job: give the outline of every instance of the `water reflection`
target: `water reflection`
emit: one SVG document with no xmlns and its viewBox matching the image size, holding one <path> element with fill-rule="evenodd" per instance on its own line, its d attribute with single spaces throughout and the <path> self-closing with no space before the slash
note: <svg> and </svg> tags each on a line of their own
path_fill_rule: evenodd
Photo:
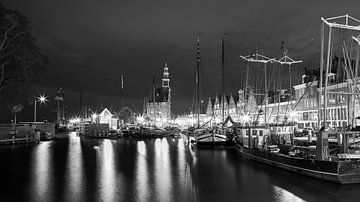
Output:
<svg viewBox="0 0 360 202">
<path fill-rule="evenodd" d="M 148 166 L 146 152 L 146 146 L 144 142 L 145 141 L 138 141 L 137 144 L 136 168 L 136 182 L 137 200 L 140 201 L 147 201 L 150 199 L 149 186 Z"/>
<path fill-rule="evenodd" d="M 171 198 L 170 191 L 172 187 L 171 176 L 171 172 L 169 154 L 169 146 L 167 141 L 168 140 L 164 138 L 162 139 L 156 139 L 155 144 L 155 182 L 157 201 L 170 201 Z"/>
<path fill-rule="evenodd" d="M 99 165 L 100 169 L 98 170 L 99 182 L 99 200 L 102 201 L 115 201 L 117 198 L 116 187 L 122 185 L 119 183 L 118 185 L 115 173 L 115 169 L 114 156 L 113 146 L 110 140 L 105 139 L 99 149 L 96 150 L 97 154 L 96 159 L 98 161 L 97 165 Z"/>
<path fill-rule="evenodd" d="M 275 185 L 273 186 L 274 192 L 274 197 L 276 201 L 287 202 L 289 201 L 294 202 L 301 202 L 306 201 L 302 199 L 294 194 L 290 192 L 285 189 L 282 188 Z"/>
<path fill-rule="evenodd" d="M 61 139 L 36 145 L 0 148 L 0 156 L 4 162 L 0 167 L 0 201 L 145 201 L 271 201 L 358 201 L 359 185 L 344 186 L 327 183 L 298 175 L 256 162 L 241 158 L 234 150 L 204 150 L 191 148 L 185 139 L 176 138 L 151 139 L 142 141 L 121 139 L 117 140 L 109 140 L 85 138 L 79 138 L 74 132 Z"/>
<path fill-rule="evenodd" d="M 32 182 L 30 186 L 32 190 L 31 193 L 31 200 L 34 201 L 49 201 L 52 194 L 51 191 L 51 184 L 53 176 L 52 175 L 50 164 L 50 158 L 52 150 L 50 149 L 51 143 L 49 142 L 43 142 L 37 147 L 33 150 L 33 161 L 31 169 L 32 174 L 33 173 L 31 181 Z"/>
<path fill-rule="evenodd" d="M 68 152 L 66 153 L 67 157 L 66 165 L 65 194 L 66 198 L 64 199 L 67 201 L 79 201 L 81 195 L 79 195 L 83 192 L 84 180 L 84 173 L 82 153 L 80 138 L 75 132 L 69 134 L 68 148 Z"/>
</svg>

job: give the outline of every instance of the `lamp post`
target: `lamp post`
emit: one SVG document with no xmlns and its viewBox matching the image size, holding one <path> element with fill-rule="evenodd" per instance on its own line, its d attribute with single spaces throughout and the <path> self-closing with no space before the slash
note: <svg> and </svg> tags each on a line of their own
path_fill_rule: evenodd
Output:
<svg viewBox="0 0 360 202">
<path fill-rule="evenodd" d="M 40 102 L 40 104 L 45 103 L 47 101 L 47 97 L 45 95 L 41 95 L 38 97 L 34 97 L 34 122 L 38 121 L 37 120 L 36 117 L 37 119 L 36 115 L 37 117 L 37 102 Z"/>
</svg>

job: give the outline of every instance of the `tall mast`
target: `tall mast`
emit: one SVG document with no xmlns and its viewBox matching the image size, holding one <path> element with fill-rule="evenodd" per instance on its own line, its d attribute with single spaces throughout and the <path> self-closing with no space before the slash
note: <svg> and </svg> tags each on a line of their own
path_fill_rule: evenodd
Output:
<svg viewBox="0 0 360 202">
<path fill-rule="evenodd" d="M 197 39 L 197 59 L 196 76 L 196 94 L 195 107 L 195 111 L 197 114 L 197 127 L 200 127 L 200 39 L 199 37 L 201 33 L 199 33 Z"/>
<path fill-rule="evenodd" d="M 268 93 L 267 80 L 266 69 L 266 65 L 268 62 L 272 62 L 275 61 L 275 58 L 270 58 L 257 53 L 255 54 L 251 54 L 247 56 L 244 56 L 240 55 L 240 57 L 248 62 L 247 73 L 249 70 L 249 63 L 252 62 L 258 63 L 262 63 L 264 64 L 265 88 L 265 94 L 262 94 L 266 97 L 264 98 L 265 104 L 264 117 L 265 125 L 267 122 L 267 99 Z M 248 75 L 247 76 L 248 78 Z"/>
<path fill-rule="evenodd" d="M 146 115 L 147 113 L 147 109 L 148 95 L 147 85 L 146 84 L 145 89 L 144 103 L 143 106 L 143 115 Z"/>
<path fill-rule="evenodd" d="M 156 111 L 155 107 L 156 109 L 155 101 L 155 97 L 156 99 L 155 94 L 155 74 L 153 71 L 153 76 L 152 91 L 153 91 L 152 95 L 153 99 L 153 107 L 154 119 L 154 123 L 156 120 Z"/>
<path fill-rule="evenodd" d="M 300 60 L 296 61 L 291 58 L 287 55 L 287 50 L 285 46 L 285 42 L 284 41 L 282 42 L 283 52 L 284 56 L 278 60 L 276 61 L 281 64 L 281 68 L 283 64 L 284 65 L 288 65 L 289 81 L 289 100 L 292 101 L 292 94 L 293 96 L 292 89 L 291 70 L 291 65 L 299 63 L 301 63 L 304 61 Z M 281 96 L 279 92 L 279 104 L 280 102 L 280 96 Z"/>
<path fill-rule="evenodd" d="M 224 35 L 226 35 L 226 33 L 223 33 L 221 40 L 222 44 L 221 61 L 221 89 L 222 105 L 222 123 L 224 123 L 224 117 L 225 113 L 224 111 L 225 107 L 225 103 L 226 97 L 224 94 L 224 65 L 225 59 L 224 55 L 225 57 L 224 46 Z"/>
<path fill-rule="evenodd" d="M 321 18 L 322 22 L 321 35 L 321 49 L 320 72 L 320 86 L 319 101 L 321 105 L 321 100 L 325 101 L 324 102 L 323 109 L 323 123 L 326 123 L 328 113 L 327 108 L 328 103 L 327 96 L 329 94 L 340 93 L 345 94 L 350 92 L 336 92 L 328 90 L 328 75 L 331 70 L 331 63 L 332 45 L 337 42 L 332 39 L 333 35 L 332 31 L 337 29 L 350 31 L 353 33 L 355 32 L 360 33 L 360 20 L 352 17 L 347 14 L 345 15 L 328 18 Z M 326 45 L 325 41 L 325 24 L 328 28 L 328 37 L 328 41 Z M 323 70 L 325 66 L 325 79 L 324 90 L 322 90 Z M 347 51 L 344 43 L 343 49 L 344 57 L 347 58 L 345 55 Z M 353 93 L 351 88 L 350 93 L 350 99 L 352 99 Z M 348 65 L 344 64 L 350 68 L 351 64 L 349 60 Z M 319 112 L 322 112 L 321 107 L 319 104 Z M 345 19 L 345 24 L 340 22 Z M 322 119 L 319 113 L 319 119 Z M 355 37 L 353 39 L 358 42 Z M 351 19 L 351 23 L 350 24 L 349 19 Z M 350 110 L 348 105 L 348 112 Z M 354 78 L 356 79 L 357 74 Z M 321 124 L 321 120 L 319 123 Z M 322 98 L 323 93 L 323 100 Z"/>
<path fill-rule="evenodd" d="M 121 74 L 120 83 L 120 89 L 121 103 L 120 110 L 122 110 L 124 106 L 124 95 L 125 97 L 124 92 L 124 78 L 123 74 Z"/>
<path fill-rule="evenodd" d="M 83 100 L 82 95 L 82 91 L 81 87 L 79 92 L 80 98 L 80 117 L 82 121 L 84 117 L 84 115 L 83 102 L 82 98 Z"/>
</svg>

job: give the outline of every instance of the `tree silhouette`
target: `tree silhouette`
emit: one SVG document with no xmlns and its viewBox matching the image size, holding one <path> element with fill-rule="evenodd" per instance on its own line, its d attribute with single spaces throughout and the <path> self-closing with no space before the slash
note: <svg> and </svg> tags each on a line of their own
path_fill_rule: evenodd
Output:
<svg viewBox="0 0 360 202">
<path fill-rule="evenodd" d="M 47 56 L 41 52 L 35 43 L 35 39 L 31 32 L 31 27 L 29 21 L 21 14 L 19 12 L 7 9 L 0 3 L 0 93 L 7 87 L 11 87 L 16 86 L 16 90 L 20 86 L 30 86 L 29 83 L 35 79 L 37 75 L 46 71 L 46 65 L 49 60 Z"/>
<path fill-rule="evenodd" d="M 134 123 L 135 117 L 135 113 L 131 109 L 127 107 L 123 107 L 121 111 L 118 113 L 118 117 L 119 119 L 124 121 L 124 123 Z"/>
<path fill-rule="evenodd" d="M 23 105 L 21 104 L 16 104 L 9 106 L 11 112 L 14 116 L 14 123 L 16 128 L 17 117 L 16 119 L 17 116 L 17 113 L 21 111 L 22 111 L 23 107 Z"/>
</svg>

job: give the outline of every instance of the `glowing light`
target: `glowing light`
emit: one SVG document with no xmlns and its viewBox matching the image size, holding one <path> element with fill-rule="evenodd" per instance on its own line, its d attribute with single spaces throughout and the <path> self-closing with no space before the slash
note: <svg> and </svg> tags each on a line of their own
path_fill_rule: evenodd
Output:
<svg viewBox="0 0 360 202">
<path fill-rule="evenodd" d="M 291 118 L 295 118 L 297 114 L 297 112 L 295 111 L 290 111 L 289 116 Z"/>
<path fill-rule="evenodd" d="M 135 119 L 137 119 L 137 122 L 142 123 L 143 123 L 145 119 L 144 118 L 143 116 L 139 116 Z"/>
<path fill-rule="evenodd" d="M 45 95 L 41 95 L 38 97 L 38 101 L 41 103 L 44 103 L 48 101 L 46 96 Z"/>
<path fill-rule="evenodd" d="M 242 115 L 241 119 L 243 123 L 249 123 L 250 122 L 250 118 L 249 114 L 243 114 L 243 117 Z"/>
<path fill-rule="evenodd" d="M 80 118 L 78 117 L 76 117 L 69 120 L 69 121 L 71 124 L 80 123 Z"/>
</svg>

